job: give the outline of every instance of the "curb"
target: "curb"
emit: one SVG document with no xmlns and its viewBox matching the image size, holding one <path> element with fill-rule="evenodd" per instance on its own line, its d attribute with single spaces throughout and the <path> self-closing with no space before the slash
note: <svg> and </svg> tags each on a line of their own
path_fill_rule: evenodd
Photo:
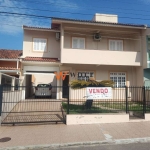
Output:
<svg viewBox="0 0 150 150">
<path fill-rule="evenodd" d="M 0 150 L 34 150 L 48 148 L 56 148 L 54 149 L 61 148 L 69 147 L 82 146 L 86 146 L 101 145 L 106 145 L 110 144 L 115 145 L 120 144 L 124 144 L 139 143 L 146 143 L 150 142 L 150 137 L 147 137 L 143 138 L 136 138 L 126 139 L 110 140 L 112 139 L 108 140 L 100 141 L 96 141 L 80 142 L 71 143 L 57 144 L 53 144 L 39 145 L 25 146 L 9 147 L 4 148 L 0 148 Z"/>
</svg>

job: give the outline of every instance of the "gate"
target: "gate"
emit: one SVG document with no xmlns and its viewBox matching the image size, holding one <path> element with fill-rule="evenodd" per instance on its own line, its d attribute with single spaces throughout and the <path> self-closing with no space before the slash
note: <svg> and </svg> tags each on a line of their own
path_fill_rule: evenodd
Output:
<svg viewBox="0 0 150 150">
<path fill-rule="evenodd" d="M 37 123 L 52 122 L 56 123 L 60 122 L 61 123 L 65 123 L 65 117 L 66 111 L 62 109 L 62 104 L 63 102 L 67 103 L 68 99 L 56 99 L 56 93 L 57 89 L 62 90 L 62 87 L 47 87 L 49 86 L 43 87 L 9 87 L 0 86 L 2 92 L 0 92 L 1 94 L 1 101 L 2 99 L 1 108 L 1 123 L 4 124 L 9 124 L 30 123 Z"/>
<path fill-rule="evenodd" d="M 146 112 L 146 88 L 144 87 L 126 87 L 126 106 L 127 104 L 126 112 L 130 114 L 129 115 L 130 119 L 141 118 L 143 118 L 144 120 L 144 116 Z"/>
</svg>

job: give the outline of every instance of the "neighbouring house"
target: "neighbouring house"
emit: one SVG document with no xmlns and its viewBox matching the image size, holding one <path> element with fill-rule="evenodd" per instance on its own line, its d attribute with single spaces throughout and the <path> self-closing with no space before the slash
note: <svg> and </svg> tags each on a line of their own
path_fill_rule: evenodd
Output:
<svg viewBox="0 0 150 150">
<path fill-rule="evenodd" d="M 20 58 L 22 54 L 22 50 L 12 50 L 4 49 L 0 49 L 0 83 L 3 85 L 14 85 L 19 83 L 19 80 L 21 68 L 19 67 L 21 67 Z"/>
<path fill-rule="evenodd" d="M 146 52 L 144 49 L 146 47 L 145 43 L 147 26 L 145 25 L 118 23 L 118 16 L 114 15 L 98 14 L 96 13 L 92 20 L 81 20 L 62 18 L 57 18 L 53 17 L 51 21 L 51 28 L 32 27 L 28 26 L 23 26 L 24 33 L 23 48 L 23 53 L 21 61 L 22 67 L 21 73 L 21 77 L 24 85 L 36 85 L 40 83 L 52 83 L 53 86 L 62 86 L 67 84 L 71 81 L 76 79 L 81 80 L 88 80 L 91 76 L 97 80 L 113 80 L 115 83 L 115 87 L 132 86 L 140 86 L 144 85 L 144 77 L 145 72 L 150 70 L 143 71 L 145 63 Z M 54 91 L 56 98 L 63 98 L 65 94 L 65 90 L 58 88 Z M 54 72 L 67 72 L 65 80 L 57 80 Z"/>
<path fill-rule="evenodd" d="M 150 28 L 148 27 L 144 33 L 143 35 L 144 41 L 143 39 L 144 44 L 143 45 L 143 50 L 142 48 L 143 52 L 143 62 L 144 76 L 143 74 L 144 78 L 144 85 L 146 86 L 150 86 Z"/>
</svg>

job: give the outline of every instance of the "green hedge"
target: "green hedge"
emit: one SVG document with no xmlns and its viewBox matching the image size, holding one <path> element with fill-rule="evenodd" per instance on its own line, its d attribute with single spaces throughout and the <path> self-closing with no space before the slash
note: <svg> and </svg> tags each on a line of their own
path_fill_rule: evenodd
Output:
<svg viewBox="0 0 150 150">
<path fill-rule="evenodd" d="M 113 81 L 109 80 L 98 81 L 94 80 L 90 80 L 86 81 L 82 80 L 74 80 L 70 82 L 70 84 L 71 88 L 76 89 L 78 89 L 88 87 L 113 87 L 114 83 Z"/>
</svg>

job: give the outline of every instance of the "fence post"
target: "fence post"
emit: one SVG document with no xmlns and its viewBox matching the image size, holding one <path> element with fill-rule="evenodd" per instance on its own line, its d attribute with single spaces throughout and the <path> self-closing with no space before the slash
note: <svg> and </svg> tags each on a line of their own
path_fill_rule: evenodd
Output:
<svg viewBox="0 0 150 150">
<path fill-rule="evenodd" d="M 0 86 L 0 115 L 1 117 L 2 107 L 2 100 L 3 92 L 3 88 L 1 84 Z M 1 125 L 1 121 L 0 119 L 0 123 Z"/>
<path fill-rule="evenodd" d="M 143 112 L 145 115 L 146 111 L 146 99 L 145 90 L 145 86 L 142 87 L 143 91 Z"/>
<path fill-rule="evenodd" d="M 126 103 L 126 115 L 128 112 L 128 88 L 129 87 L 125 86 L 125 91 Z"/>
<path fill-rule="evenodd" d="M 67 88 L 68 92 L 68 96 L 67 105 L 67 114 L 69 114 L 69 93 L 70 89 L 68 84 Z"/>
</svg>

